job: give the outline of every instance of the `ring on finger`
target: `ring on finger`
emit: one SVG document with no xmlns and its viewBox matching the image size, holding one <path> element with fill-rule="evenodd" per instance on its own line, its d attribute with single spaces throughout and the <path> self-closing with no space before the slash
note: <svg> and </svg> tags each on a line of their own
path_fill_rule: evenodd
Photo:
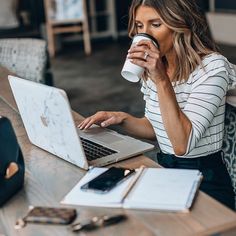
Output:
<svg viewBox="0 0 236 236">
<path fill-rule="evenodd" d="M 147 58 L 149 55 L 147 51 L 145 51 L 144 56 L 144 60 L 147 60 Z"/>
</svg>

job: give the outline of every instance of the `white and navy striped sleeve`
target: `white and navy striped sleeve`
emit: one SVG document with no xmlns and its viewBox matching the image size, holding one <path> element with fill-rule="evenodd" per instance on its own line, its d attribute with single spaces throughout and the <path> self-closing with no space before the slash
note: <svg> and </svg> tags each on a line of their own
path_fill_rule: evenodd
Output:
<svg viewBox="0 0 236 236">
<path fill-rule="evenodd" d="M 199 69 L 194 73 L 192 75 L 193 78 L 191 82 L 191 92 L 188 98 L 186 105 L 183 110 L 183 111 L 189 119 L 191 121 L 192 127 L 191 133 L 189 138 L 188 147 L 184 156 L 191 152 L 194 149 L 205 134 L 206 131 L 212 123 L 213 118 L 216 125 L 222 123 L 223 118 L 224 114 L 224 102 L 229 83 L 229 65 L 223 58 L 219 58 L 215 60 L 206 61 L 203 67 Z M 222 112 L 218 112 L 222 108 Z"/>
</svg>

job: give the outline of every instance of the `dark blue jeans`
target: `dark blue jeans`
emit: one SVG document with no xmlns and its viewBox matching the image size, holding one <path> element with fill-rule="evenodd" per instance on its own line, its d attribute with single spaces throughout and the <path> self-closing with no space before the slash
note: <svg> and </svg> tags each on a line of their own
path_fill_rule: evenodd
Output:
<svg viewBox="0 0 236 236">
<path fill-rule="evenodd" d="M 166 168 L 170 168 L 193 169 L 197 169 L 203 173 L 203 179 L 200 186 L 200 190 L 201 190 L 217 200 L 223 204 L 234 210 L 235 210 L 234 193 L 231 180 L 225 165 L 222 158 L 223 153 L 221 151 L 207 156 L 196 158 L 181 158 L 174 155 L 166 154 L 162 153 L 158 153 L 157 156 L 158 163 L 162 166 Z"/>
</svg>

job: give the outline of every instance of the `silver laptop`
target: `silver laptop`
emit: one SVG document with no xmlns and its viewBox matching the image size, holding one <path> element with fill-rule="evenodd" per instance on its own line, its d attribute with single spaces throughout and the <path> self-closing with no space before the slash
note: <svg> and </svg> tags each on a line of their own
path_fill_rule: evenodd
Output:
<svg viewBox="0 0 236 236">
<path fill-rule="evenodd" d="M 69 102 L 66 94 L 64 90 L 37 83 L 12 76 L 8 76 L 9 82 L 29 139 L 33 144 L 57 156 L 82 168 L 87 170 L 90 165 L 95 166 L 103 166 L 123 160 L 154 148 L 151 144 L 123 135 L 111 130 L 102 128 L 94 124 L 88 131 L 82 131 L 77 128 L 73 119 Z"/>
</svg>

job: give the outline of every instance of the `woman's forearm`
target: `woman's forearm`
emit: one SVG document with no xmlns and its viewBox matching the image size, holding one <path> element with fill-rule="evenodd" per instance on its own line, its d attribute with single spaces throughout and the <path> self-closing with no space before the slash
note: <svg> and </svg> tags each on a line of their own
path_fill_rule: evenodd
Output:
<svg viewBox="0 0 236 236">
<path fill-rule="evenodd" d="M 158 97 L 164 126 L 173 148 L 176 155 L 183 155 L 186 151 L 191 130 L 191 123 L 187 116 L 182 112 L 176 100 L 176 97 L 171 83 L 168 78 L 167 79 L 159 80 L 156 84 L 158 93 Z"/>
<path fill-rule="evenodd" d="M 125 118 L 123 118 L 123 122 L 121 124 L 122 128 L 128 133 L 139 138 L 149 139 L 151 140 L 155 140 L 156 138 L 154 130 L 151 124 L 146 117 L 141 118 L 137 118 L 129 114 L 122 112 L 121 111 L 121 115 Z"/>
</svg>

